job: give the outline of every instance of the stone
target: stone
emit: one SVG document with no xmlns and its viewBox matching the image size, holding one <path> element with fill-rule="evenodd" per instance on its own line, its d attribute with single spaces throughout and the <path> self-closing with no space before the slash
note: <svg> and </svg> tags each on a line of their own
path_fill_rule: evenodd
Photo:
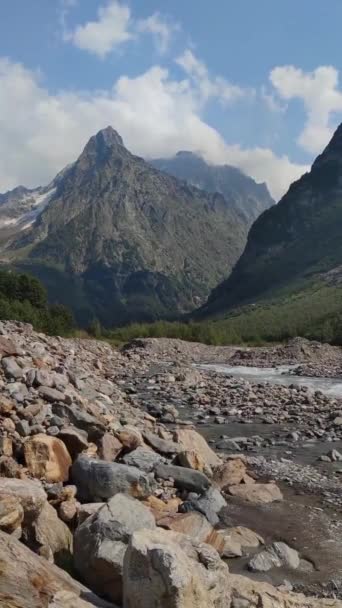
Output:
<svg viewBox="0 0 342 608">
<path fill-rule="evenodd" d="M 43 548 L 44 551 L 49 550 L 57 563 L 64 564 L 70 559 L 72 551 L 72 535 L 68 527 L 64 522 L 60 520 L 55 509 L 47 501 L 43 507 L 38 516 L 24 532 L 27 545 L 37 552 Z"/>
<path fill-rule="evenodd" d="M 115 460 L 123 450 L 123 446 L 119 439 L 110 433 L 106 432 L 100 439 L 98 443 L 98 447 L 99 457 L 103 460 L 110 462 Z"/>
<path fill-rule="evenodd" d="M 9 496 L 14 497 L 24 510 L 24 525 L 28 525 L 38 517 L 43 507 L 47 501 L 47 496 L 42 486 L 38 481 L 0 478 L 0 499 L 5 496 Z"/>
<path fill-rule="evenodd" d="M 3 456 L 11 457 L 13 454 L 13 443 L 11 438 L 7 436 L 3 435 L 1 436 L 0 437 L 0 455 Z"/>
<path fill-rule="evenodd" d="M 21 504 L 15 496 L 7 495 L 9 496 L 4 495 L 0 497 L 0 530 L 11 534 L 12 533 L 19 528 L 20 528 L 24 518 L 24 512 L 23 508 Z"/>
<path fill-rule="evenodd" d="M 223 557 L 235 557 L 244 555 L 249 553 L 249 549 L 259 548 L 260 544 L 264 544 L 264 540 L 261 536 L 249 529 L 244 527 L 238 526 L 219 531 L 224 539 L 224 548 L 222 553 Z"/>
<path fill-rule="evenodd" d="M 15 358 L 11 357 L 4 357 L 1 362 L 6 376 L 8 378 L 17 380 L 23 377 L 24 373 L 24 371 L 18 364 Z"/>
<path fill-rule="evenodd" d="M 33 552 L 22 543 L 11 536 L 0 531 L 0 556 L 1 570 L 0 605 L 7 608 L 115 608 L 115 606 L 99 598 L 88 589 L 72 578 L 64 571 Z"/>
<path fill-rule="evenodd" d="M 48 402 L 52 403 L 57 402 L 64 402 L 66 398 L 64 393 L 53 388 L 51 388 L 47 386 L 40 386 L 38 392 L 40 397 L 47 401 Z"/>
<path fill-rule="evenodd" d="M 214 526 L 219 523 L 219 519 L 218 514 L 227 504 L 221 493 L 215 488 L 210 488 L 199 498 L 191 499 L 181 505 L 180 509 L 182 508 L 191 510 L 198 511 L 204 515 L 210 523 Z"/>
<path fill-rule="evenodd" d="M 0 456 L 0 477 L 15 478 L 20 478 L 21 476 L 22 467 L 17 462 L 14 458 L 5 456 Z"/>
<path fill-rule="evenodd" d="M 74 542 L 74 564 L 76 569 L 87 584 L 110 600 L 122 602 L 122 595 L 123 561 L 129 539 L 133 532 L 142 528 L 151 530 L 155 528 L 154 517 L 147 507 L 131 497 L 121 494 L 117 494 L 103 507 L 84 521 L 76 530 Z"/>
<path fill-rule="evenodd" d="M 256 555 L 249 561 L 248 566 L 249 569 L 254 572 L 265 572 L 275 567 L 281 567 L 283 566 L 294 569 L 298 568 L 300 564 L 300 558 L 297 551 L 291 548 L 283 542 L 276 542 Z"/>
<path fill-rule="evenodd" d="M 242 483 L 247 473 L 246 465 L 241 459 L 237 458 L 238 459 L 231 460 L 214 469 L 213 480 L 213 484 L 222 490 L 224 490 L 230 486 L 238 485 Z"/>
<path fill-rule="evenodd" d="M 66 523 L 69 524 L 75 520 L 77 514 L 78 508 L 78 502 L 75 500 L 66 500 L 61 503 L 58 510 L 58 513 L 61 520 Z"/>
<path fill-rule="evenodd" d="M 195 451 L 188 450 L 178 454 L 177 461 L 180 466 L 188 468 L 202 472 L 207 475 L 211 477 L 212 476 L 212 472 L 211 468 L 207 465 L 199 453 Z"/>
<path fill-rule="evenodd" d="M 174 515 L 178 512 L 178 508 L 182 502 L 180 498 L 176 497 L 165 501 L 158 498 L 152 495 L 147 498 L 144 502 L 145 505 L 149 507 L 154 516 L 157 523 L 161 519 L 167 516 Z"/>
<path fill-rule="evenodd" d="M 283 500 L 283 496 L 279 488 L 276 484 L 270 483 L 268 484 L 259 484 L 243 485 L 231 486 L 228 490 L 229 494 L 251 503 L 256 504 L 265 504 Z"/>
<path fill-rule="evenodd" d="M 60 481 L 67 481 L 69 477 L 69 472 L 72 462 L 70 455 L 64 443 L 56 437 L 39 434 L 25 441 L 24 446 L 24 453 L 26 465 L 33 476 L 47 481 L 52 483 Z"/>
<path fill-rule="evenodd" d="M 176 488 L 184 489 L 202 494 L 210 485 L 209 479 L 201 472 L 173 465 L 160 464 L 155 467 L 155 473 L 156 477 L 166 480 L 172 479 Z"/>
<path fill-rule="evenodd" d="M 10 433 L 14 431 L 15 431 L 16 427 L 15 424 L 11 418 L 5 418 L 1 423 L 1 427 L 3 431 L 6 431 Z"/>
<path fill-rule="evenodd" d="M 78 496 L 81 501 L 86 502 L 99 502 L 102 500 L 106 500 L 119 493 L 127 494 L 139 498 L 144 498 L 153 493 L 154 485 L 154 480 L 153 476 L 144 473 L 136 468 L 114 462 L 110 463 L 80 455 L 72 466 L 72 478 L 78 489 Z"/>
<path fill-rule="evenodd" d="M 82 524 L 86 519 L 95 513 L 106 504 L 104 502 L 100 502 L 98 503 L 87 503 L 80 505 L 79 503 L 77 510 L 78 525 Z"/>
<path fill-rule="evenodd" d="M 161 454 L 166 455 L 170 455 L 177 454 L 182 450 L 178 444 L 172 441 L 160 438 L 159 436 L 149 431 L 145 431 L 143 434 L 145 441 L 155 450 Z"/>
<path fill-rule="evenodd" d="M 88 436 L 86 431 L 83 431 L 74 427 L 69 426 L 61 429 L 58 434 L 58 438 L 64 443 L 73 461 L 80 453 L 88 448 Z"/>
<path fill-rule="evenodd" d="M 154 470 L 155 466 L 158 464 L 164 463 L 165 459 L 160 455 L 156 453 L 152 450 L 148 448 L 144 447 L 139 447 L 134 450 L 123 457 L 123 462 L 128 465 L 136 467 L 139 469 L 148 473 Z"/>
<path fill-rule="evenodd" d="M 103 422 L 99 420 L 84 410 L 81 409 L 75 404 L 71 407 L 60 402 L 51 404 L 51 410 L 54 415 L 66 420 L 77 428 L 88 432 L 88 440 L 93 441 L 94 438 L 98 439 L 99 437 L 103 435 L 105 428 Z"/>
<path fill-rule="evenodd" d="M 12 340 L 7 338 L 3 336 L 0 336 L 0 357 L 18 356 L 22 355 L 23 350 L 19 348 Z"/>
<path fill-rule="evenodd" d="M 191 452 L 195 453 L 199 460 L 205 463 L 208 468 L 209 468 L 221 465 L 221 460 L 209 446 L 204 438 L 197 432 L 191 429 L 181 429 L 174 432 L 174 439 L 181 447 L 183 452 Z"/>
<path fill-rule="evenodd" d="M 342 455 L 338 450 L 334 449 L 330 451 L 328 455 L 332 462 L 338 462 L 342 461 Z"/>
<path fill-rule="evenodd" d="M 183 513 L 178 513 L 159 519 L 158 526 L 176 532 L 180 532 L 198 540 L 198 542 L 207 542 L 207 540 L 213 532 L 213 528 L 211 525 L 203 515 L 195 511 L 182 514 Z"/>
<path fill-rule="evenodd" d="M 28 421 L 26 420 L 20 420 L 16 425 L 15 427 L 17 432 L 18 432 L 21 437 L 26 437 L 30 435 L 31 431 L 30 425 Z"/>
<path fill-rule="evenodd" d="M 227 608 L 230 604 L 230 589 L 227 583 L 228 568 L 221 560 L 217 552 L 209 545 L 198 543 L 186 536 L 178 533 L 158 529 L 156 530 L 140 530 L 134 533 L 130 540 L 124 561 L 124 608 L 131 608 L 203 608 Z"/>
<path fill-rule="evenodd" d="M 141 434 L 139 430 L 133 427 L 127 425 L 122 429 L 116 433 L 116 437 L 125 448 L 130 451 L 134 450 L 138 447 L 143 445 L 143 439 Z"/>
<path fill-rule="evenodd" d="M 333 424 L 336 426 L 342 426 L 342 416 L 338 416 L 333 420 Z"/>
</svg>

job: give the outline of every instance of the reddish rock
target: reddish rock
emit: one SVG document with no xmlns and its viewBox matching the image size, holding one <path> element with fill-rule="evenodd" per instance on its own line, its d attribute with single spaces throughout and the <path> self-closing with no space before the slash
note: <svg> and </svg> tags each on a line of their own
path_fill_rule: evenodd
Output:
<svg viewBox="0 0 342 608">
<path fill-rule="evenodd" d="M 24 452 L 26 464 L 32 476 L 45 480 L 52 483 L 62 481 L 67 481 L 69 477 L 69 472 L 72 462 L 70 455 L 65 445 L 60 439 L 50 436 L 42 434 L 38 434 L 26 441 L 24 445 Z"/>
</svg>

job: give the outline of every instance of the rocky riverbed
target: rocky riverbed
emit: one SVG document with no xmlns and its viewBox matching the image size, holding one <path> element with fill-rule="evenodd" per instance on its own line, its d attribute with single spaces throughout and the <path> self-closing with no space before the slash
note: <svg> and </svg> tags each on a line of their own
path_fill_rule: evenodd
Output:
<svg viewBox="0 0 342 608">
<path fill-rule="evenodd" d="M 307 608 L 342 607 L 342 583 L 338 575 L 342 565 L 341 494 L 342 450 L 342 400 L 301 387 L 252 382 L 194 367 L 207 362 L 268 367 L 275 365 L 339 365 L 340 349 L 296 339 L 287 346 L 258 349 L 217 348 L 171 340 L 138 340 L 119 350 L 101 341 L 53 338 L 35 332 L 27 325 L 3 321 L 0 325 L 0 605 L 18 608 L 120 606 L 127 608 L 210 608 Z"/>
</svg>

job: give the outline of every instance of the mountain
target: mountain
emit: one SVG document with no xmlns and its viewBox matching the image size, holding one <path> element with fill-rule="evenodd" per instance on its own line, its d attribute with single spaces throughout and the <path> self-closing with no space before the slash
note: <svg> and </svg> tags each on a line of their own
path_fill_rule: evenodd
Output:
<svg viewBox="0 0 342 608">
<path fill-rule="evenodd" d="M 13 220 L 14 232 L 1 249 L 2 261 L 22 271 L 29 271 L 41 279 L 48 289 L 50 300 L 56 300 L 71 307 L 80 323 L 85 324 L 95 317 L 106 325 L 171 316 L 190 311 L 205 302 L 212 288 L 220 282 L 235 263 L 242 251 L 247 237 L 245 224 L 219 193 L 209 194 L 156 169 L 140 158 L 131 154 L 124 146 L 120 135 L 109 126 L 91 138 L 77 161 L 67 168 L 45 189 L 15 191 L 2 197 L 3 218 Z M 0 242 L 5 238 L 6 224 L 0 231 Z"/>
<path fill-rule="evenodd" d="M 274 202 L 265 183 L 259 184 L 235 167 L 225 165 L 221 166 L 208 164 L 199 156 L 189 151 L 180 151 L 174 157 L 167 159 L 157 159 L 150 161 L 155 167 L 189 183 L 194 186 L 212 193 L 217 192 L 223 195 L 229 207 L 238 213 L 249 228 L 261 213 L 273 205 Z"/>
<path fill-rule="evenodd" d="M 246 248 L 229 278 L 216 288 L 212 293 L 207 304 L 200 312 L 201 316 L 221 315 L 237 306 L 267 299 L 276 295 L 300 290 L 317 282 L 331 283 L 332 276 L 337 283 L 341 279 L 342 248 L 342 124 L 324 151 L 315 161 L 310 172 L 304 175 L 290 187 L 289 191 L 277 205 L 264 212 L 256 221 L 250 231 Z"/>
</svg>

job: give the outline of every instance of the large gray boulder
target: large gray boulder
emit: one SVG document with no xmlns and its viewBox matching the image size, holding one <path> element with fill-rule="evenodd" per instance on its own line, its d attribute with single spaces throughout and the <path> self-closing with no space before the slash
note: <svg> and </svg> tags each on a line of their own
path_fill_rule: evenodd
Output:
<svg viewBox="0 0 342 608">
<path fill-rule="evenodd" d="M 155 467 L 155 473 L 157 477 L 164 480 L 173 479 L 175 487 L 202 494 L 209 488 L 210 482 L 206 475 L 198 471 L 173 465 L 160 464 Z"/>
<path fill-rule="evenodd" d="M 14 497 L 22 507 L 24 512 L 24 520 L 23 525 L 29 525 L 36 520 L 47 501 L 47 496 L 40 482 L 31 480 L 23 480 L 7 478 L 0 478 L 0 498 L 7 496 Z"/>
<path fill-rule="evenodd" d="M 124 562 L 124 608 L 228 608 L 231 604 L 230 586 L 227 584 L 228 568 L 221 560 L 217 552 L 210 546 L 197 542 L 182 534 L 159 529 L 155 530 L 141 530 L 134 533 L 129 543 Z"/>
<path fill-rule="evenodd" d="M 74 565 L 85 583 L 95 590 L 109 599 L 120 602 L 122 598 L 123 561 L 130 537 L 136 531 L 142 528 L 153 530 L 155 526 L 155 520 L 150 510 L 138 501 L 122 494 L 118 494 L 98 511 L 86 519 L 76 530 L 74 541 Z"/>
<path fill-rule="evenodd" d="M 67 573 L 31 551 L 23 544 L 11 536 L 0 531 L 0 560 L 1 566 L 0 589 L 0 606 L 10 608 L 116 608 L 113 604 L 101 599 L 77 581 L 71 578 Z"/>
<path fill-rule="evenodd" d="M 72 466 L 72 478 L 78 490 L 77 496 L 83 502 L 99 502 L 106 500 L 119 493 L 127 494 L 139 498 L 146 498 L 152 493 L 154 486 L 154 479 L 153 475 L 146 474 L 137 468 L 114 462 L 108 462 L 94 459 L 80 455 Z"/>
<path fill-rule="evenodd" d="M 147 472 L 152 472 L 157 465 L 165 462 L 165 458 L 158 454 L 152 450 L 145 447 L 140 446 L 133 451 L 125 455 L 123 458 L 124 463 L 130 466 L 134 466 L 143 471 Z"/>
</svg>

